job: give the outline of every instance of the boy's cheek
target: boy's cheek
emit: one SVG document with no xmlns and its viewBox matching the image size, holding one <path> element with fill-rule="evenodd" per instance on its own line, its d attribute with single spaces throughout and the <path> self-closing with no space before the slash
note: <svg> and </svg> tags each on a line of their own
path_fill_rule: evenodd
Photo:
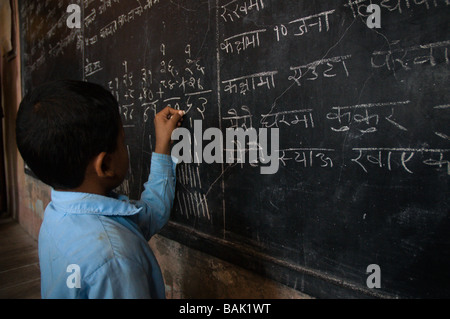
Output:
<svg viewBox="0 0 450 319">
<path fill-rule="evenodd" d="M 119 169 L 120 171 L 118 175 L 123 179 L 125 178 L 128 171 L 129 163 L 129 158 L 127 149 L 124 143 L 122 145 L 118 154 Z"/>
<path fill-rule="evenodd" d="M 124 176 L 125 176 L 128 170 L 129 164 L 129 159 L 128 152 L 125 146 L 124 149 L 124 161 L 123 159 L 124 165 L 123 163 Z"/>
</svg>

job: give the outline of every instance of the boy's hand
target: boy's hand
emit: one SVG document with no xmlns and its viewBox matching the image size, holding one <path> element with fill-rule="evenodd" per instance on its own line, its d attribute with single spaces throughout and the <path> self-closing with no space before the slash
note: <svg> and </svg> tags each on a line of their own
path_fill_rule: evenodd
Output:
<svg viewBox="0 0 450 319">
<path fill-rule="evenodd" d="M 180 126 L 184 115 L 184 111 L 177 110 L 167 106 L 163 110 L 156 114 L 154 121 L 155 128 L 156 140 L 155 152 L 162 154 L 170 155 L 170 151 L 171 137 L 173 130 Z"/>
</svg>

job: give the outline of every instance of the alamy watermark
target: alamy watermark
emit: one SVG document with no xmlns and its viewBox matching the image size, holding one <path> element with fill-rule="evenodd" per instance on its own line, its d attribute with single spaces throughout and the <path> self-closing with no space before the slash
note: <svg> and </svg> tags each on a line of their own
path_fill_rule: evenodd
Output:
<svg viewBox="0 0 450 319">
<path fill-rule="evenodd" d="M 65 12 L 70 13 L 66 20 L 66 24 L 68 28 L 81 28 L 81 9 L 79 5 L 75 4 L 69 4 Z"/>
<path fill-rule="evenodd" d="M 366 283 L 367 287 L 372 289 L 373 288 L 381 288 L 381 269 L 379 265 L 375 264 L 369 264 L 366 269 L 366 273 L 370 274 L 367 278 Z"/>
<path fill-rule="evenodd" d="M 71 289 L 74 288 L 81 288 L 81 270 L 79 265 L 77 264 L 71 264 L 67 266 L 66 271 L 66 272 L 71 273 L 68 277 L 67 276 L 66 283 L 67 287 Z"/>
<path fill-rule="evenodd" d="M 367 6 L 366 12 L 371 14 L 367 17 L 366 24 L 370 29 L 377 28 L 381 28 L 381 11 L 380 6 L 375 4 L 370 4 L 372 5 Z"/>
<path fill-rule="evenodd" d="M 274 174 L 278 172 L 279 166 L 279 128 L 261 128 L 258 130 L 252 127 L 245 130 L 242 128 L 226 128 L 225 137 L 220 129 L 212 127 L 207 129 L 203 132 L 202 120 L 194 120 L 194 126 L 193 137 L 187 128 L 178 128 L 173 131 L 171 140 L 180 141 L 174 145 L 172 149 L 171 155 L 177 158 L 180 162 L 187 163 L 226 163 L 230 164 L 237 163 L 245 163 L 247 158 L 249 164 L 255 166 L 260 165 L 260 174 Z M 203 145 L 206 140 L 208 143 Z M 270 135 L 270 144 L 269 141 L 269 133 Z"/>
</svg>

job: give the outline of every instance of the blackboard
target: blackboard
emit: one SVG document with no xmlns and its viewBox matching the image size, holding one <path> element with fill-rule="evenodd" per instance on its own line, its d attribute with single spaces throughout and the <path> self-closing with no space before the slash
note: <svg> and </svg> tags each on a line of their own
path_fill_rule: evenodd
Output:
<svg viewBox="0 0 450 319">
<path fill-rule="evenodd" d="M 24 93 L 38 83 L 57 78 L 75 78 L 102 84 L 112 92 L 119 102 L 131 164 L 129 174 L 119 190 L 133 198 L 138 198 L 149 173 L 151 155 L 155 144 L 153 124 L 154 114 L 167 105 L 187 111 L 183 126 L 193 132 L 196 119 L 205 128 L 218 128 L 223 132 L 230 128 L 279 129 L 278 170 L 275 174 L 261 174 L 262 163 L 183 163 L 178 165 L 176 198 L 170 222 L 161 234 L 187 245 L 253 270 L 313 296 L 321 298 L 430 298 L 450 296 L 450 236 L 449 182 L 450 178 L 449 14 L 450 4 L 445 0 L 353 0 L 331 1 L 282 0 L 141 0 L 31 1 L 20 1 L 22 72 Z M 70 29 L 65 25 L 67 5 L 77 2 L 81 8 L 81 28 Z M 371 2 L 380 8 L 380 28 L 370 28 L 377 11 L 366 11 Z M 257 146 L 245 144 L 244 156 Z M 378 279 L 381 287 L 371 285 Z M 369 265 L 378 265 L 378 272 Z"/>
</svg>

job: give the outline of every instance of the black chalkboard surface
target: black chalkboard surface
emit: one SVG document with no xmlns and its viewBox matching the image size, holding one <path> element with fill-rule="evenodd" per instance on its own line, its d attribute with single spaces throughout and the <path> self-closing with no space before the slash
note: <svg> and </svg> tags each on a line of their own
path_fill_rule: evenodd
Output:
<svg viewBox="0 0 450 319">
<path fill-rule="evenodd" d="M 69 29 L 65 24 L 67 6 L 77 1 L 36 1 L 21 1 L 20 13 L 21 23 L 23 86 L 25 92 L 38 83 L 57 78 L 74 78 L 99 83 L 110 89 L 119 102 L 130 158 L 130 171 L 120 190 L 133 198 L 138 198 L 149 173 L 151 155 L 155 141 L 152 123 L 155 113 L 167 105 L 187 111 L 183 126 L 193 133 L 196 123 L 201 123 L 202 129 L 217 128 L 224 134 L 231 128 L 279 131 L 278 168 L 275 174 L 260 174 L 264 163 L 249 160 L 250 153 L 262 146 L 251 142 L 241 145 L 245 151 L 232 153 L 233 163 L 182 163 L 178 165 L 176 198 L 171 220 L 162 235 L 255 271 L 318 298 L 390 298 L 427 298 L 450 297 L 450 236 L 450 217 L 449 192 L 450 170 L 449 22 L 450 4 L 444 0 L 345 0 L 340 1 L 270 0 L 192 0 L 78 1 L 81 8 L 81 29 Z M 367 10 L 370 3 L 378 5 L 380 21 L 376 9 Z M 376 20 L 381 28 L 369 28 Z M 201 142 L 193 138 L 193 146 Z M 243 155 L 244 163 L 236 162 Z"/>
</svg>

